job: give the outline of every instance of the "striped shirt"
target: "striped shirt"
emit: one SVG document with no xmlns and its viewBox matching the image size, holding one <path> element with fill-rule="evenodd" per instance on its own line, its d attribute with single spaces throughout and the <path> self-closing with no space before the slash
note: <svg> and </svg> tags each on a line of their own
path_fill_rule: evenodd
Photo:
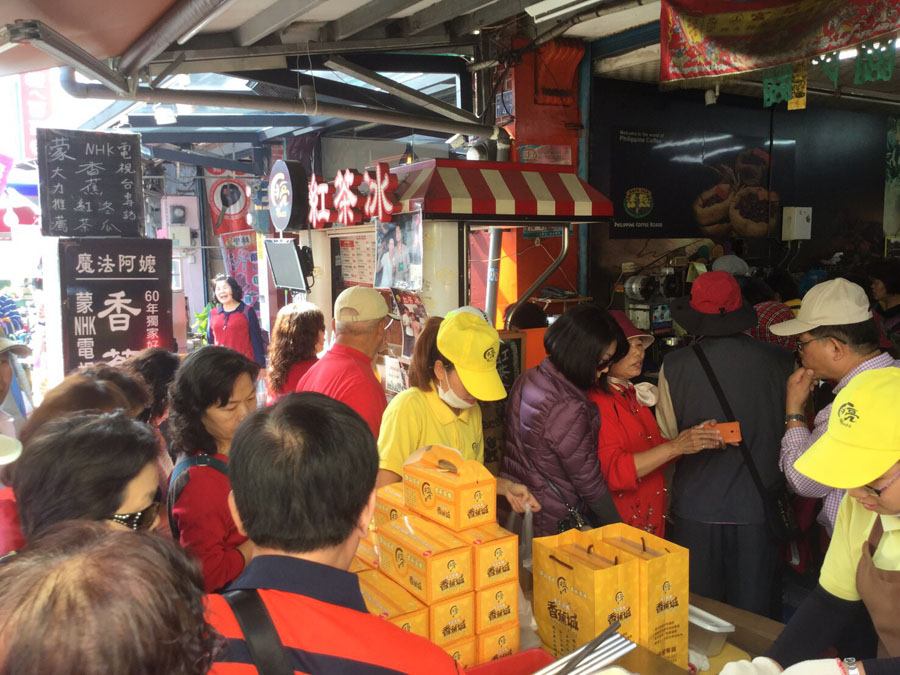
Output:
<svg viewBox="0 0 900 675">
<path fill-rule="evenodd" d="M 421 637 L 405 631 L 382 618 L 368 613 L 356 575 L 333 567 L 284 555 L 265 555 L 253 558 L 241 575 L 227 590 L 258 589 L 296 673 L 325 674 L 395 675 L 401 673 L 428 675 L 458 675 L 457 663 L 439 647 Z M 209 621 L 227 640 L 226 649 L 217 656 L 210 675 L 257 675 L 247 643 L 232 611 L 222 596 L 210 595 L 207 601 Z"/>
<path fill-rule="evenodd" d="M 795 469 L 793 464 L 826 432 L 832 404 L 828 404 L 816 415 L 812 432 L 804 427 L 793 427 L 786 430 L 781 445 L 780 466 L 789 484 L 796 493 L 805 497 L 823 499 L 823 507 L 817 519 L 826 529 L 829 536 L 833 533 L 839 507 L 846 490 L 829 487 L 812 480 Z M 900 367 L 900 361 L 895 360 L 890 354 L 883 353 L 878 356 L 863 362 L 844 376 L 833 390 L 836 395 L 857 375 L 868 370 L 889 367 Z"/>
</svg>

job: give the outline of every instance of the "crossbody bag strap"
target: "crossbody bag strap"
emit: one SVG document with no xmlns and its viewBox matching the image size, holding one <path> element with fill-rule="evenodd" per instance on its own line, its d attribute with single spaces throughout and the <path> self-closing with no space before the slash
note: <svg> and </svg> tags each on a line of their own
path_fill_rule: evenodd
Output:
<svg viewBox="0 0 900 675">
<path fill-rule="evenodd" d="M 231 608 L 237 620 L 248 646 L 252 662 L 260 675 L 293 675 L 294 671 L 282 642 L 279 637 L 270 615 L 256 589 L 228 591 L 222 595 Z"/>
<path fill-rule="evenodd" d="M 188 469 L 195 466 L 208 466 L 226 475 L 228 474 L 228 464 L 203 452 L 180 461 L 174 468 L 169 480 L 169 486 L 167 500 L 167 515 L 173 539 L 177 542 L 181 535 L 173 516 L 173 509 L 184 488 L 183 484 L 181 490 L 176 490 L 176 480 Z"/>
<path fill-rule="evenodd" d="M 707 357 L 699 344 L 694 344 L 693 349 L 705 372 L 724 412 L 729 422 L 736 421 L 735 417 L 717 377 Z M 743 456 L 744 462 L 748 469 L 761 498 L 766 501 L 766 491 L 751 454 L 744 441 L 740 440 L 739 447 Z"/>
</svg>

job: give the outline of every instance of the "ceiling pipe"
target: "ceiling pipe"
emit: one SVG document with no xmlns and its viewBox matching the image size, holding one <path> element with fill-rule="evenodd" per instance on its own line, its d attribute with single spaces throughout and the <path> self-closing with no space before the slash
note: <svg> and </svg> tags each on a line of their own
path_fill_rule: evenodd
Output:
<svg viewBox="0 0 900 675">
<path fill-rule="evenodd" d="M 118 68 L 125 76 L 134 76 L 145 66 L 176 42 L 207 22 L 209 17 L 234 0 L 179 0 L 125 50 L 119 59 Z"/>
<path fill-rule="evenodd" d="M 319 102 L 308 98 L 281 98 L 213 91 L 154 89 L 147 87 L 137 87 L 135 91 L 125 94 L 119 94 L 100 84 L 89 84 L 76 81 L 73 69 L 63 67 L 60 78 L 61 87 L 70 95 L 77 98 L 141 101 L 149 103 L 174 104 L 245 109 L 269 112 L 281 112 L 333 117 L 421 130 L 484 137 L 497 141 L 509 143 L 508 133 L 500 127 L 451 120 L 443 118 L 413 115 L 387 110 Z"/>
</svg>

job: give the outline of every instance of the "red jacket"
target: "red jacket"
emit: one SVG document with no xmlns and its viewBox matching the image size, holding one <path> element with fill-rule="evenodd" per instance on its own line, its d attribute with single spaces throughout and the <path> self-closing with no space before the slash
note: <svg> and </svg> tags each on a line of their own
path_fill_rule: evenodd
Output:
<svg viewBox="0 0 900 675">
<path fill-rule="evenodd" d="M 227 498 L 231 489 L 228 477 L 216 469 L 208 466 L 194 466 L 187 469 L 189 476 L 187 483 L 173 506 L 172 513 L 180 534 L 179 541 L 182 546 L 196 556 L 201 562 L 205 588 L 209 592 L 218 590 L 236 578 L 244 568 L 244 559 L 237 547 L 248 539 L 239 533 L 228 508 Z M 216 453 L 215 458 L 227 462 L 227 456 Z"/>
<path fill-rule="evenodd" d="M 0 490 L 0 557 L 12 551 L 22 549 L 25 545 L 25 540 L 23 534 L 15 497 L 11 487 L 7 487 Z"/>
<path fill-rule="evenodd" d="M 666 485 L 662 466 L 642 478 L 638 478 L 633 455 L 650 449 L 667 441 L 662 436 L 651 409 L 638 403 L 633 387 L 622 392 L 611 385 L 609 393 L 595 388 L 589 394 L 589 398 L 597 404 L 602 422 L 599 434 L 598 453 L 602 469 L 612 496 L 623 522 L 661 537 L 664 533 L 666 502 Z"/>
</svg>

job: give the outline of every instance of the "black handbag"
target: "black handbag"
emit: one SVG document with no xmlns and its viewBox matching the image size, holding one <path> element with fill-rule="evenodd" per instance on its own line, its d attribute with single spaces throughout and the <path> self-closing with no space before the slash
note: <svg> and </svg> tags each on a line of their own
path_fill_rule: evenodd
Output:
<svg viewBox="0 0 900 675">
<path fill-rule="evenodd" d="M 559 490 L 547 476 L 538 471 L 550 488 L 565 506 L 569 515 L 559 520 L 557 524 L 557 533 L 559 534 L 572 529 L 582 529 L 588 525 L 583 516 L 576 508 L 570 505 Z"/>
<path fill-rule="evenodd" d="M 786 484 L 783 480 L 771 487 L 765 487 L 754 463 L 750 451 L 742 439 L 738 444 L 743 456 L 744 462 L 763 501 L 768 528 L 773 537 L 779 540 L 791 539 L 799 535 L 801 531 L 798 522 Z M 693 348 L 707 376 L 729 422 L 737 421 L 711 365 L 699 344 L 694 344 Z"/>
</svg>

